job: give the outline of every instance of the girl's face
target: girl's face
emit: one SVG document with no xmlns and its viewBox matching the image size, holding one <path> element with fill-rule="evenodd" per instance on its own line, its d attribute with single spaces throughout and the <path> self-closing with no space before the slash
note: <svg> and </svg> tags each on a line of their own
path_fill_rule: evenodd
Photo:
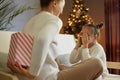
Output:
<svg viewBox="0 0 120 80">
<path fill-rule="evenodd" d="M 86 27 L 83 27 L 80 33 L 80 34 L 82 37 L 86 36 L 88 40 L 88 42 L 89 44 L 94 42 L 96 38 L 92 31 L 93 30 L 89 27 L 85 26 Z"/>
<path fill-rule="evenodd" d="M 54 15 L 59 16 L 63 11 L 64 6 L 65 4 L 65 0 L 55 0 L 55 6 L 54 4 L 53 9 Z"/>
</svg>

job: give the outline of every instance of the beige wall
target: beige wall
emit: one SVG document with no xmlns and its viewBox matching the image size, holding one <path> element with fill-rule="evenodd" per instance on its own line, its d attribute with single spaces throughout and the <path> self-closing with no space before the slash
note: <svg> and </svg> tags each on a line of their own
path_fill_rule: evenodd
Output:
<svg viewBox="0 0 120 80">
<path fill-rule="evenodd" d="M 73 0 L 66 0 L 66 2 L 63 12 L 60 16 L 60 18 L 61 18 L 63 22 L 63 26 L 66 26 L 67 24 L 67 18 L 68 18 L 71 11 L 72 10 Z"/>
</svg>

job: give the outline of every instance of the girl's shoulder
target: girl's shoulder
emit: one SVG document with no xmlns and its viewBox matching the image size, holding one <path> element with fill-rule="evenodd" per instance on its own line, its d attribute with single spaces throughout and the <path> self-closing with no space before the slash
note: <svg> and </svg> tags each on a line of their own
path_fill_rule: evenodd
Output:
<svg viewBox="0 0 120 80">
<path fill-rule="evenodd" d="M 101 50 L 99 51 L 104 50 L 101 44 L 97 42 L 95 42 L 97 43 L 90 48 L 91 49 Z"/>
</svg>

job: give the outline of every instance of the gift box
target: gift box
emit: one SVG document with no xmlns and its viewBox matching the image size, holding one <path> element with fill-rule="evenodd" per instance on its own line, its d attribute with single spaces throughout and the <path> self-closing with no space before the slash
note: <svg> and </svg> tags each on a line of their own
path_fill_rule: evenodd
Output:
<svg viewBox="0 0 120 80">
<path fill-rule="evenodd" d="M 30 65 L 32 52 L 33 42 L 34 40 L 32 35 L 19 32 L 15 33 L 14 32 L 11 36 L 10 46 L 8 56 L 8 63 L 11 64 L 11 63 L 15 65 L 19 64 L 18 63 L 24 67 L 29 67 Z"/>
</svg>

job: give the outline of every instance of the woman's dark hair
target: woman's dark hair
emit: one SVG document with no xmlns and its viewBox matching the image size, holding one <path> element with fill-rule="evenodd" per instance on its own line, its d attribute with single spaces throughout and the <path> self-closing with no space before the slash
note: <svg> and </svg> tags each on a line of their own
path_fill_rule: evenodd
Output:
<svg viewBox="0 0 120 80">
<path fill-rule="evenodd" d="M 40 0 L 40 4 L 42 8 L 44 7 L 48 7 L 51 2 L 55 0 Z M 57 0 L 59 1 L 61 0 Z"/>
<path fill-rule="evenodd" d="M 84 26 L 90 27 L 93 34 L 98 36 L 99 38 L 100 34 L 100 29 L 104 28 L 103 27 L 103 23 L 101 23 L 96 25 L 92 24 L 88 24 Z"/>
<path fill-rule="evenodd" d="M 50 3 L 51 2 L 54 0 L 40 0 L 40 3 L 41 7 L 48 7 Z"/>
</svg>

